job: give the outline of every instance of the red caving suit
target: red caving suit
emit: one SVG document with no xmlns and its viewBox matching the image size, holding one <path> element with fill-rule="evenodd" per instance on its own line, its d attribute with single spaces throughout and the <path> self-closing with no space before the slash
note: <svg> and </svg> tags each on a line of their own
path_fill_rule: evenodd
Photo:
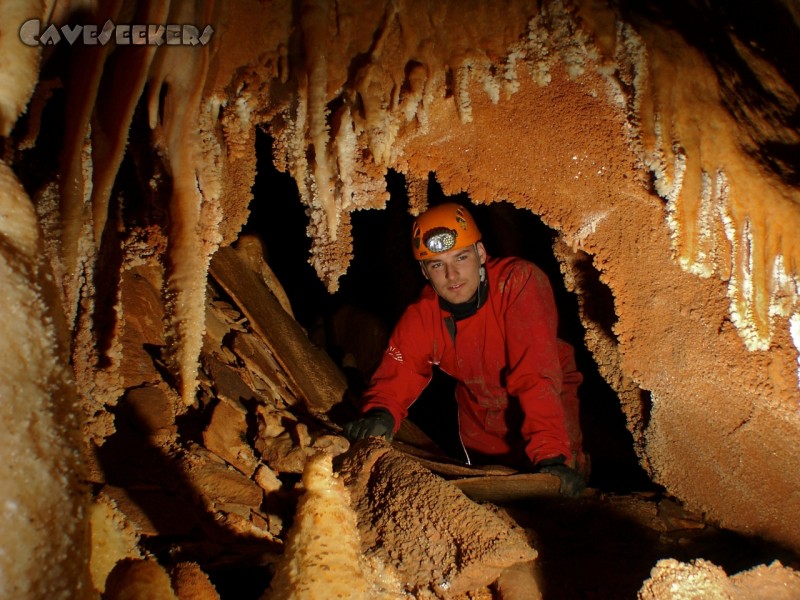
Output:
<svg viewBox="0 0 800 600">
<path fill-rule="evenodd" d="M 388 347 L 364 397 L 363 413 L 374 408 L 385 408 L 394 416 L 396 432 L 410 407 L 430 381 L 434 364 L 457 380 L 456 393 L 461 441 L 471 459 L 479 456 L 482 462 L 502 463 L 520 467 L 563 454 L 570 466 L 584 467 L 577 390 L 583 378 L 576 368 L 572 346 L 557 338 L 558 314 L 548 277 L 535 265 L 519 258 L 487 259 L 488 297 L 475 314 L 458 321 L 454 341 L 444 321 L 451 314 L 441 307 L 435 291 L 429 284 L 417 300 L 406 309 L 391 336 Z"/>
</svg>

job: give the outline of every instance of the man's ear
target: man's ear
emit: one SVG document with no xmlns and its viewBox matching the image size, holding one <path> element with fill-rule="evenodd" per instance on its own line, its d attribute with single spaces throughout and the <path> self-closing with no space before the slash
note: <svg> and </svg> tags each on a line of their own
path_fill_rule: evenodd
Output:
<svg viewBox="0 0 800 600">
<path fill-rule="evenodd" d="M 487 259 L 487 254 L 484 246 L 482 242 L 478 241 L 476 245 L 478 256 L 480 260 L 480 265 L 484 265 Z"/>
<path fill-rule="evenodd" d="M 429 280 L 429 278 L 424 262 L 420 260 L 419 262 L 418 260 L 423 275 L 426 280 Z"/>
</svg>

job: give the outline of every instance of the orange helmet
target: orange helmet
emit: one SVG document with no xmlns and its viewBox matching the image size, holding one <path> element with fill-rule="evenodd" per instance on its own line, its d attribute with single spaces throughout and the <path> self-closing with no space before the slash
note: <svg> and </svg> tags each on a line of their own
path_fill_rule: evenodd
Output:
<svg viewBox="0 0 800 600">
<path fill-rule="evenodd" d="M 416 260 L 426 260 L 438 254 L 452 250 L 471 246 L 481 239 L 481 235 L 473 218 L 467 209 L 456 203 L 446 203 L 432 207 L 417 217 L 412 226 L 412 250 Z"/>
</svg>

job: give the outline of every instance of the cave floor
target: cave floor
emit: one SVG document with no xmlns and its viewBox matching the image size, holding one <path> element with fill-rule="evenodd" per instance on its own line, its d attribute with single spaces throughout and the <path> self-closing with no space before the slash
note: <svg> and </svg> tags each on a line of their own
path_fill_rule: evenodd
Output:
<svg viewBox="0 0 800 600">
<path fill-rule="evenodd" d="M 751 539 L 683 516 L 686 529 L 677 524 L 673 530 L 656 514 L 658 498 L 650 494 L 608 495 L 594 493 L 579 500 L 543 499 L 510 503 L 502 508 L 533 537 L 539 554 L 538 564 L 541 590 L 544 598 L 557 598 L 561 600 L 629 600 L 635 597 L 659 559 L 671 558 L 686 562 L 702 558 L 723 567 L 729 575 L 776 560 L 795 569 L 800 568 L 800 558 L 783 549 L 757 539 Z M 242 563 L 217 566 L 208 572 L 222 599 L 257 600 L 268 585 L 270 567 Z M 497 598 L 487 592 L 486 598 Z"/>
<path fill-rule="evenodd" d="M 621 600 L 634 598 L 658 561 L 667 557 L 686 562 L 701 558 L 714 562 L 730 575 L 775 560 L 796 569 L 800 566 L 800 558 L 780 547 L 723 530 L 684 510 L 677 502 L 658 491 L 619 494 L 590 489 L 580 499 L 566 499 L 552 495 L 495 503 L 528 533 L 539 554 L 538 566 L 544 598 Z M 185 561 L 195 561 L 207 573 L 222 599 L 257 600 L 268 586 L 274 563 L 281 551 L 272 541 L 238 536 L 210 522 L 203 508 L 175 490 L 176 466 L 162 449 L 140 447 L 133 453 L 135 436 L 118 431 L 104 450 L 104 461 L 128 461 L 127 468 L 113 472 L 127 474 L 103 488 L 124 490 L 133 501 L 120 506 L 135 523 L 146 517 L 150 523 L 140 545 L 167 567 Z M 290 491 L 282 499 L 282 509 L 277 509 L 286 526 L 290 525 L 295 498 Z M 300 477 L 283 477 L 289 489 Z M 470 598 L 492 598 L 488 589 L 485 596 L 474 595 Z M 135 455 L 135 466 L 128 462 Z"/>
<path fill-rule="evenodd" d="M 507 504 L 505 508 L 516 522 L 532 532 L 539 555 L 542 591 L 545 598 L 622 600 L 634 598 L 658 561 L 667 557 L 686 562 L 702 558 L 722 567 L 728 575 L 777 560 L 796 569 L 800 562 L 788 551 L 758 539 L 751 539 L 703 522 L 702 518 L 684 511 L 677 502 L 658 493 L 606 494 L 592 491 L 581 499 L 540 498 Z"/>
</svg>

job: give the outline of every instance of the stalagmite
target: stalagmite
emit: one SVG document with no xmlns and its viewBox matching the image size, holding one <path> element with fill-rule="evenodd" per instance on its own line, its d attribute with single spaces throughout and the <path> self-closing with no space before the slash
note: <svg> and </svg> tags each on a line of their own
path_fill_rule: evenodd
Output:
<svg viewBox="0 0 800 600">
<path fill-rule="evenodd" d="M 172 586 L 179 600 L 219 600 L 220 596 L 206 575 L 199 567 L 196 563 L 180 563 L 173 570 L 171 574 Z"/>
<path fill-rule="evenodd" d="M 342 481 L 333 475 L 330 455 L 320 454 L 308 460 L 303 473 L 303 496 L 298 504 L 293 525 L 287 536 L 285 552 L 270 585 L 270 590 L 262 599 L 311 600 L 319 598 L 357 599 L 378 598 L 368 581 L 361 558 L 361 543 L 356 524 L 356 516 L 350 507 L 349 497 Z"/>
<path fill-rule="evenodd" d="M 178 600 L 172 588 L 169 576 L 165 569 L 155 561 L 151 559 L 132 559 L 120 562 L 114 569 L 109 577 L 105 597 L 109 600 Z"/>
<path fill-rule="evenodd" d="M 760 600 L 766 598 L 773 600 L 792 600 L 800 595 L 800 573 L 784 567 L 779 563 L 758 567 L 728 577 L 723 569 L 706 560 L 697 560 L 689 564 L 670 559 L 661 561 L 654 568 L 638 595 L 639 600 L 690 600 L 694 599 L 735 600 Z"/>
</svg>

